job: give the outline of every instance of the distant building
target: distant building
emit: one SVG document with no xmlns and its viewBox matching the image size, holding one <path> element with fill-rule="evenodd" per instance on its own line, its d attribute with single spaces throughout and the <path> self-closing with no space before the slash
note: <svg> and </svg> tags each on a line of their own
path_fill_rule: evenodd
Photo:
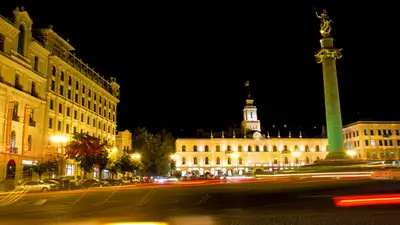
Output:
<svg viewBox="0 0 400 225">
<path fill-rule="evenodd" d="M 257 108 L 254 103 L 249 93 L 243 112 L 244 117 L 241 129 L 236 128 L 232 128 L 226 133 L 223 131 L 219 133 L 210 132 L 208 137 L 204 137 L 205 132 L 202 130 L 198 130 L 197 135 L 204 138 L 179 138 L 176 142 L 176 154 L 174 157 L 176 169 L 182 171 L 183 176 L 190 174 L 201 175 L 207 173 L 218 175 L 226 174 L 229 175 L 239 174 L 239 175 L 251 172 L 268 171 L 291 168 L 311 163 L 316 160 L 324 159 L 327 154 L 327 146 L 328 142 L 327 138 L 305 138 L 300 131 L 295 138 L 289 131 L 288 136 L 282 137 L 279 129 L 275 134 L 261 132 L 261 123 L 257 115 Z"/>
<path fill-rule="evenodd" d="M 33 176 L 30 167 L 43 158 L 42 150 L 43 144 L 43 131 L 45 126 L 46 102 L 46 80 L 49 51 L 44 48 L 39 42 L 32 37 L 32 21 L 27 12 L 18 9 L 13 11 L 13 18 L 10 20 L 0 16 L 0 181 L 6 179 L 11 181 L 23 179 L 29 179 Z"/>
<path fill-rule="evenodd" d="M 132 150 L 132 133 L 128 130 L 124 130 L 126 131 L 119 131 L 116 136 L 116 142 L 117 152 L 118 156 L 121 156 L 125 154 L 130 154 Z"/>
<path fill-rule="evenodd" d="M 344 136 L 345 150 L 349 152 L 354 158 L 364 158 L 370 160 L 398 160 L 400 156 L 400 121 L 359 121 L 345 126 L 344 129 Z"/>
</svg>

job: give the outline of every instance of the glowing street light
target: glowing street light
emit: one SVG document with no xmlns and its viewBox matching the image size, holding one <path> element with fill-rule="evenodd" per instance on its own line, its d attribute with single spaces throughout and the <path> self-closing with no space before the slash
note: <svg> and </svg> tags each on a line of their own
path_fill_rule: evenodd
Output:
<svg viewBox="0 0 400 225">
<path fill-rule="evenodd" d="M 173 160 L 177 159 L 178 157 L 178 155 L 174 154 L 169 156 L 171 157 L 170 158 Z"/>
<path fill-rule="evenodd" d="M 352 158 L 358 153 L 354 150 L 349 150 L 345 153 L 348 155 L 352 157 Z"/>
<path fill-rule="evenodd" d="M 50 136 L 50 141 L 54 143 L 57 143 L 57 147 L 58 153 L 61 153 L 61 145 L 59 144 L 63 143 L 67 143 L 68 141 L 68 137 L 66 136 L 59 135 L 57 136 Z"/>
<path fill-rule="evenodd" d="M 135 153 L 131 155 L 131 158 L 134 159 L 140 159 L 141 157 L 139 153 Z"/>
</svg>

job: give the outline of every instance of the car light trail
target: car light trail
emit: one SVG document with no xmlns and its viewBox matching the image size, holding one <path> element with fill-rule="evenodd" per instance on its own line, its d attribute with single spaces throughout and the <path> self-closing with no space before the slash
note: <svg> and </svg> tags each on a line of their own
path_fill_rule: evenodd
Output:
<svg viewBox="0 0 400 225">
<path fill-rule="evenodd" d="M 337 197 L 333 198 L 334 204 L 338 207 L 348 207 L 357 206 L 378 205 L 400 204 L 400 195 L 398 194 L 389 194 L 385 195 L 380 195 L 358 196 L 353 196 Z"/>
</svg>

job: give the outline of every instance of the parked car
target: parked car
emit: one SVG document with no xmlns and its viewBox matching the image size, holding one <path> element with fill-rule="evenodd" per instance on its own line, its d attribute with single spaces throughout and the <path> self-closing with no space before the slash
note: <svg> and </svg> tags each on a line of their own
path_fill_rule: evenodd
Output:
<svg viewBox="0 0 400 225">
<path fill-rule="evenodd" d="M 110 184 L 106 181 L 101 181 L 97 179 L 88 179 L 83 181 L 81 186 L 82 188 L 95 187 L 99 187 L 110 186 Z"/>
<path fill-rule="evenodd" d="M 29 181 L 22 183 L 22 184 L 15 187 L 16 190 L 31 191 L 40 191 L 45 192 L 51 190 L 51 186 L 48 184 L 46 184 L 42 181 Z"/>
</svg>

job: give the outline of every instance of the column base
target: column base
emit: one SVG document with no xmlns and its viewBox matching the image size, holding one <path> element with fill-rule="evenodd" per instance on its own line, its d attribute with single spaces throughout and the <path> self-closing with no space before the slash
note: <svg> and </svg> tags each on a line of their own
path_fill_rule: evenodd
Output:
<svg viewBox="0 0 400 225">
<path fill-rule="evenodd" d="M 329 152 L 325 159 L 328 160 L 345 160 L 352 159 L 344 152 Z"/>
</svg>

